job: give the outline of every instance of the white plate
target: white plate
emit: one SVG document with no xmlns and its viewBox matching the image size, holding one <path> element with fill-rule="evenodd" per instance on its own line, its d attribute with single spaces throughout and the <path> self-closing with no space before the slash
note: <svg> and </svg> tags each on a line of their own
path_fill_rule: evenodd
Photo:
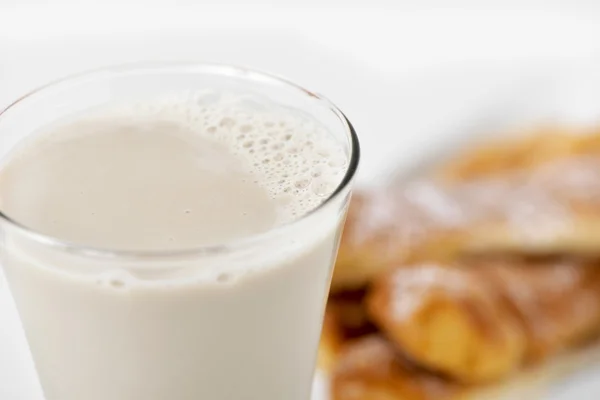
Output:
<svg viewBox="0 0 600 400">
<path fill-rule="evenodd" d="M 600 49 L 600 25 L 593 15 L 577 15 L 541 10 L 463 12 L 459 11 L 431 12 L 413 7 L 409 11 L 356 7 L 344 10 L 336 8 L 251 8 L 235 13 L 230 8 L 190 9 L 167 9 L 126 7 L 121 4 L 118 9 L 80 7 L 78 14 L 70 7 L 49 6 L 38 12 L 12 6 L 0 10 L 0 106 L 35 86 L 70 72 L 112 63 L 150 59 L 200 59 L 249 65 L 281 74 L 326 94 L 345 111 L 356 127 L 362 142 L 363 158 L 358 184 L 375 183 L 396 167 L 408 168 L 417 165 L 421 158 L 458 140 L 478 115 L 502 120 L 504 115 L 514 117 L 519 108 L 514 99 L 542 99 L 548 70 L 566 60 L 584 60 Z M 4 285 L 0 283 L 0 400 L 37 400 L 41 398 L 17 318 Z M 588 369 L 552 387 L 550 399 L 594 399 L 600 397 L 600 370 Z M 595 113 L 586 106 L 596 103 L 593 92 L 582 91 L 568 94 L 578 102 L 566 101 L 573 117 L 584 118 Z M 326 400 L 325 380 L 318 380 L 315 390 L 317 400 Z"/>
</svg>

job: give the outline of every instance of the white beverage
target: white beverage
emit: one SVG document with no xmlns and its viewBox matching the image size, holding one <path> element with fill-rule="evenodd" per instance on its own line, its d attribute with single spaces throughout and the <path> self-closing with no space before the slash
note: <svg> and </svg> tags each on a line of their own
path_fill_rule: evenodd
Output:
<svg viewBox="0 0 600 400">
<path fill-rule="evenodd" d="M 348 157 L 343 148 L 313 119 L 257 98 L 229 96 L 216 93 L 198 93 L 93 111 L 52 125 L 14 150 L 0 169 L 0 210 L 25 227 L 78 246 L 129 252 L 163 252 L 163 257 L 110 257 L 60 249 L 27 240 L 16 234 L 5 233 L 2 262 L 28 338 L 46 400 L 308 400 L 324 304 L 344 210 L 339 208 L 319 217 L 318 224 L 296 222 L 293 235 L 283 227 L 312 211 L 333 193 L 347 169 Z M 231 244 L 237 250 L 200 254 L 187 249 Z M 247 238 L 275 231 L 270 240 L 243 242 Z"/>
</svg>

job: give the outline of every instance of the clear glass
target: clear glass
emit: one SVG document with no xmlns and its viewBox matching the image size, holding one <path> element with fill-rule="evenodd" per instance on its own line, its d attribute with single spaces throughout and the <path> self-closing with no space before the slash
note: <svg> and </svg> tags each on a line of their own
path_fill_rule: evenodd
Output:
<svg viewBox="0 0 600 400">
<path fill-rule="evenodd" d="M 46 400 L 308 400 L 310 394 L 323 313 L 333 264 L 359 158 L 358 142 L 352 126 L 337 108 L 320 96 L 278 78 L 241 68 L 202 64 L 121 66 L 82 74 L 49 85 L 23 97 L 0 114 L 0 151 L 3 158 L 21 141 L 48 124 L 69 115 L 117 101 L 142 99 L 179 91 L 219 89 L 262 94 L 277 103 L 302 111 L 317 120 L 344 146 L 349 159 L 347 170 L 337 189 L 323 204 L 302 218 L 259 235 L 224 245 L 171 251 L 128 251 L 82 247 L 34 232 L 0 211 L 1 261 L 28 340 Z M 254 271 L 260 265 L 260 270 L 234 280 L 224 279 L 206 284 L 191 279 L 197 271 L 205 267 Z M 105 281 L 106 271 L 125 271 L 136 278 L 136 285 L 125 285 L 111 278 Z"/>
</svg>

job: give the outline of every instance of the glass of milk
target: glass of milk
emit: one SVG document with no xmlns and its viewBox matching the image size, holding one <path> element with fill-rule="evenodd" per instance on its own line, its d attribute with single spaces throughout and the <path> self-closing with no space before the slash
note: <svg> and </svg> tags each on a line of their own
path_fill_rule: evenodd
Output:
<svg viewBox="0 0 600 400">
<path fill-rule="evenodd" d="M 1 262 L 24 327 L 46 400 L 308 400 L 310 394 L 322 319 L 332 268 L 359 158 L 358 142 L 354 130 L 342 112 L 321 96 L 279 78 L 242 68 L 202 64 L 163 64 L 116 67 L 82 74 L 48 85 L 22 98 L 0 114 L 0 202 Z"/>
</svg>

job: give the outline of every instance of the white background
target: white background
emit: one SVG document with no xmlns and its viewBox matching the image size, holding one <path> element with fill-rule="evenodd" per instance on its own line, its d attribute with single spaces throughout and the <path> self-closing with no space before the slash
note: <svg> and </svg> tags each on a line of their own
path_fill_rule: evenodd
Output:
<svg viewBox="0 0 600 400">
<path fill-rule="evenodd" d="M 596 56 L 600 61 L 600 1 L 512 1 L 496 2 L 452 1 L 317 1 L 264 1 L 253 3 L 231 0 L 206 2 L 188 1 L 105 2 L 101 7 L 89 1 L 68 2 L 0 0 L 0 107 L 42 83 L 76 71 L 116 63 L 146 60 L 204 60 L 246 65 L 283 75 L 309 88 L 325 94 L 344 110 L 356 127 L 363 146 L 363 160 L 359 184 L 371 184 L 395 167 L 406 165 L 425 153 L 463 123 L 497 107 L 518 102 L 519 98 L 539 89 L 555 70 L 573 64 L 595 65 Z M 37 400 L 37 389 L 22 337 L 4 285 L 0 282 L 0 400 Z M 579 390 L 558 398 L 594 399 L 600 396 L 600 389 L 583 389 L 582 385 L 594 379 L 581 375 Z"/>
</svg>

